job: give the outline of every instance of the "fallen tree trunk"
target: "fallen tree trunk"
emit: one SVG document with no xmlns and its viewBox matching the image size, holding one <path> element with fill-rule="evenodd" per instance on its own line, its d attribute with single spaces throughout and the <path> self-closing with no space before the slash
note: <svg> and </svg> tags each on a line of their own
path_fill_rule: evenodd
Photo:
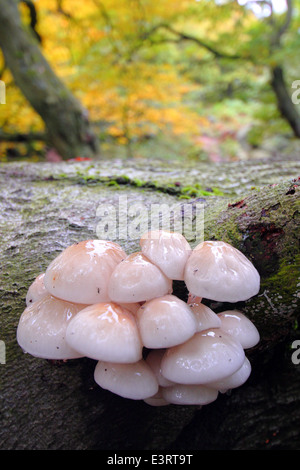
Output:
<svg viewBox="0 0 300 470">
<path fill-rule="evenodd" d="M 0 362 L 1 382 L 0 435 L 1 449 L 54 449 L 147 450 L 190 451 L 216 449 L 297 449 L 300 445 L 298 427 L 300 415 L 300 378 L 297 351 L 292 349 L 293 341 L 300 340 L 298 327 L 299 315 L 299 162 L 291 162 L 283 164 L 263 162 L 226 164 L 212 167 L 204 165 L 183 169 L 180 164 L 172 163 L 172 168 L 157 162 L 136 162 L 128 163 L 114 161 L 91 165 L 87 163 L 35 164 L 9 164 L 0 166 L 1 287 L 0 339 L 5 345 L 5 365 Z M 126 196 L 128 205 L 138 202 L 147 207 L 152 204 L 180 204 L 184 214 L 191 203 L 200 202 L 205 206 L 204 233 L 206 239 L 220 239 L 230 242 L 250 258 L 261 274 L 261 289 L 258 296 L 237 305 L 209 303 L 216 312 L 234 306 L 242 309 L 256 325 L 261 335 L 261 342 L 247 354 L 252 365 L 252 374 L 243 386 L 219 397 L 216 402 L 203 407 L 185 406 L 150 407 L 144 403 L 124 399 L 99 388 L 93 380 L 94 361 L 86 358 L 64 362 L 47 361 L 24 354 L 16 342 L 16 330 L 19 318 L 24 308 L 26 291 L 35 277 L 45 270 L 51 260 L 68 245 L 89 238 L 96 238 L 99 225 L 99 208 L 117 206 L 120 196 Z M 119 240 L 128 253 L 139 249 L 137 238 Z M 174 284 L 174 293 L 183 296 L 187 294 L 182 283 Z M 257 186 L 253 187 L 253 175 L 257 175 Z M 189 241 L 193 247 L 196 242 L 191 234 Z"/>
</svg>

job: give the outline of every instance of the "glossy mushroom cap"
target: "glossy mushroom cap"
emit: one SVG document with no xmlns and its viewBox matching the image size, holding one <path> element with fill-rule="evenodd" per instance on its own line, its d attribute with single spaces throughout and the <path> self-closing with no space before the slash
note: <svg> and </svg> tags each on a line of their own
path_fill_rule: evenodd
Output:
<svg viewBox="0 0 300 470">
<path fill-rule="evenodd" d="M 144 255 L 152 262 L 161 269 L 162 272 L 169 278 L 173 280 L 184 280 L 184 268 L 187 260 L 191 252 L 191 247 L 183 235 L 179 233 L 160 230 L 154 230 L 148 232 L 141 237 L 140 242 L 141 249 Z"/>
<path fill-rule="evenodd" d="M 216 314 L 220 320 L 222 330 L 225 331 L 239 341 L 244 349 L 247 349 L 253 347 L 258 344 L 260 340 L 260 336 L 258 331 L 255 325 L 241 312 L 237 310 L 229 310 Z"/>
<path fill-rule="evenodd" d="M 260 277 L 254 266 L 241 252 L 225 242 L 217 241 L 206 241 L 199 244 L 192 251 L 187 241 L 181 234 L 162 230 L 155 230 L 144 234 L 140 240 L 141 251 L 127 256 L 119 244 L 105 240 L 87 240 L 68 247 L 52 261 L 45 273 L 40 274 L 29 288 L 26 297 L 26 308 L 20 318 L 17 330 L 17 341 L 24 351 L 41 358 L 63 360 L 86 356 L 97 361 L 93 377 L 99 386 L 122 397 L 134 400 L 142 400 L 151 406 L 180 405 L 206 405 L 217 399 L 218 394 L 241 385 L 247 380 L 251 372 L 251 366 L 243 351 L 254 346 L 259 342 L 259 333 L 253 323 L 240 311 L 230 310 L 217 314 L 201 300 L 208 299 L 223 302 L 236 302 L 248 299 L 259 292 Z M 187 302 L 172 294 L 173 280 L 184 281 L 189 295 Z"/>
<path fill-rule="evenodd" d="M 162 397 L 168 402 L 172 404 L 185 405 L 206 405 L 216 400 L 218 396 L 218 391 L 215 389 L 207 386 L 199 385 L 175 384 L 175 385 L 162 389 Z"/>
<path fill-rule="evenodd" d="M 35 301 L 39 300 L 50 293 L 46 290 L 44 283 L 44 279 L 45 273 L 40 273 L 36 278 L 30 286 L 27 292 L 26 297 L 26 305 L 28 306 L 35 302 Z"/>
<path fill-rule="evenodd" d="M 229 335 L 220 329 L 210 329 L 203 332 L 196 333 L 191 339 L 180 345 L 168 349 L 162 359 L 161 368 L 162 374 L 168 379 L 177 383 L 186 384 L 206 384 L 213 381 L 220 380 L 233 373 L 241 367 L 244 361 L 245 355 L 244 351 L 240 343 Z"/>
<path fill-rule="evenodd" d="M 89 304 L 109 301 L 109 297 L 107 291 L 109 278 L 113 270 L 127 255 L 120 246 L 116 243 L 104 240 L 86 240 L 70 246 L 66 249 L 51 262 L 46 271 L 44 281 L 47 290 L 53 295 L 57 297 L 68 301 Z"/>
<path fill-rule="evenodd" d="M 96 382 L 101 388 L 106 389 L 122 397 L 136 400 L 149 398 L 158 392 L 158 384 L 154 374 L 150 368 L 142 358 L 140 361 L 134 363 L 128 364 L 113 363 L 100 361 L 97 364 L 94 373 L 94 378 Z"/>
<path fill-rule="evenodd" d="M 151 406 L 165 406 L 171 404 L 163 398 L 162 387 L 159 387 L 158 392 L 154 395 L 145 399 L 144 398 L 144 402 Z"/>
<path fill-rule="evenodd" d="M 221 328 L 221 321 L 217 314 L 211 309 L 207 306 L 201 303 L 195 303 L 194 305 L 192 302 L 189 306 L 195 318 L 197 323 L 196 330 L 198 332 L 203 331 L 210 328 Z"/>
<path fill-rule="evenodd" d="M 111 300 L 120 303 L 132 303 L 146 301 L 155 297 L 159 297 L 172 292 L 172 281 L 165 276 L 159 268 L 152 263 L 140 252 L 129 254 L 114 270 L 110 279 L 108 292 Z"/>
<path fill-rule="evenodd" d="M 59 360 L 77 358 L 84 356 L 79 352 L 66 342 L 66 333 L 67 327 L 72 319 L 86 306 L 57 299 L 49 294 L 36 301 L 25 309 L 20 318 L 17 330 L 17 342 L 24 351 L 36 357 Z"/>
<path fill-rule="evenodd" d="M 162 375 L 161 370 L 161 362 L 163 357 L 165 353 L 165 349 L 152 349 L 148 354 L 145 360 L 146 362 L 150 367 L 154 373 L 156 377 L 158 384 L 162 387 L 166 387 L 174 384 L 175 383 L 167 379 Z"/>
<path fill-rule="evenodd" d="M 245 383 L 249 377 L 251 372 L 251 363 L 246 356 L 244 362 L 242 365 L 237 371 L 221 380 L 213 382 L 208 384 L 208 386 L 217 389 L 220 393 L 224 393 L 227 391 L 238 387 Z"/>
<path fill-rule="evenodd" d="M 173 295 L 167 295 L 153 299 L 143 304 L 138 311 L 136 317 L 139 330 L 144 346 L 148 348 L 167 348 L 184 342 L 195 334 L 197 325 L 195 318 L 189 306 L 184 301 Z"/>
<path fill-rule="evenodd" d="M 112 302 L 91 305 L 82 310 L 69 324 L 66 334 L 66 340 L 70 346 L 79 351 L 85 356 L 98 360 L 112 362 L 129 363 L 139 361 L 142 357 L 142 344 L 134 317 L 132 313 L 121 306 Z"/>
<path fill-rule="evenodd" d="M 259 292 L 260 282 L 260 277 L 256 269 L 250 261 L 238 250 L 227 243 L 220 241 L 204 241 L 195 247 L 186 264 L 184 278 L 187 287 L 190 293 L 200 297 L 222 302 L 234 302 L 246 300 L 255 295 Z"/>
</svg>

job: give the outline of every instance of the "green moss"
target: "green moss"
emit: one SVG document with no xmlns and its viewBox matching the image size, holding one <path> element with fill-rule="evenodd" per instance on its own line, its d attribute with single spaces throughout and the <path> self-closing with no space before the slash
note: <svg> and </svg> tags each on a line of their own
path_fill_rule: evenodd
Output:
<svg viewBox="0 0 300 470">
<path fill-rule="evenodd" d="M 165 193 L 176 196 L 180 199 L 190 199 L 208 196 L 223 196 L 223 192 L 218 188 L 203 189 L 199 183 L 192 185 L 181 187 L 180 184 L 169 182 L 165 184 L 152 180 L 148 181 L 137 178 L 131 178 L 125 174 L 112 176 L 111 177 L 99 175 L 99 171 L 92 174 L 87 170 L 93 169 L 93 165 L 84 170 L 77 170 L 75 176 L 70 176 L 63 172 L 55 176 L 55 180 L 72 181 L 79 184 L 100 184 L 110 186 L 120 187 L 122 185 L 127 185 L 142 189 L 148 189 Z"/>
<path fill-rule="evenodd" d="M 108 187 L 109 186 L 114 186 L 116 188 L 120 188 L 120 186 L 117 181 L 113 180 L 111 180 L 106 183 Z"/>
<path fill-rule="evenodd" d="M 118 179 L 119 183 L 123 182 L 123 184 L 130 184 L 130 180 L 131 181 L 129 177 L 126 175 L 122 175 L 118 177 Z"/>
<path fill-rule="evenodd" d="M 279 270 L 274 274 L 269 277 L 269 282 L 274 286 L 274 290 L 278 290 L 278 293 L 282 292 L 288 293 L 289 296 L 297 291 L 297 285 L 300 280 L 300 272 L 299 268 L 300 264 L 300 255 L 297 254 L 292 258 L 294 262 L 290 262 L 288 259 L 284 258 L 280 261 Z"/>
<path fill-rule="evenodd" d="M 243 235 L 238 225 L 235 217 L 222 217 L 222 211 L 220 216 L 221 205 L 224 207 L 224 215 L 226 208 L 226 202 L 222 201 L 216 206 L 215 210 L 210 210 L 209 212 L 205 212 L 205 238 L 208 239 L 222 240 L 229 243 L 233 245 L 239 249 L 243 238 Z M 217 214 L 218 220 L 216 217 Z"/>
<path fill-rule="evenodd" d="M 144 187 L 146 185 L 146 181 L 141 180 L 136 178 L 135 178 L 130 181 L 130 180 L 129 178 L 128 184 L 131 184 L 137 187 Z"/>
<path fill-rule="evenodd" d="M 222 191 L 219 189 L 214 187 L 213 186 L 212 191 L 215 196 L 222 196 L 224 195 L 223 191 Z"/>
<path fill-rule="evenodd" d="M 221 190 L 214 188 L 207 190 L 202 189 L 201 185 L 197 183 L 195 185 L 191 186 L 187 186 L 183 187 L 180 191 L 180 195 L 189 198 L 195 198 L 203 196 L 221 195 L 223 194 Z"/>
</svg>

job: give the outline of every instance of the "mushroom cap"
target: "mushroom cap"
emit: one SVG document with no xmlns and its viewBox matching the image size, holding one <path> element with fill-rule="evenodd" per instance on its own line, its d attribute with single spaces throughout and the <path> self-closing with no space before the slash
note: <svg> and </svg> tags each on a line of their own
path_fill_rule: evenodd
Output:
<svg viewBox="0 0 300 470">
<path fill-rule="evenodd" d="M 128 310 L 133 314 L 135 315 L 138 311 L 142 304 L 142 303 L 137 302 L 135 303 L 120 303 L 120 305 L 124 308 Z"/>
<path fill-rule="evenodd" d="M 126 254 L 118 244 L 105 240 L 86 240 L 68 247 L 51 262 L 46 271 L 44 281 L 47 290 L 53 295 L 68 301 L 89 304 L 105 302 L 110 300 L 107 292 L 108 282 L 113 269 L 126 257 Z"/>
<path fill-rule="evenodd" d="M 162 391 L 162 387 L 159 387 L 158 392 L 154 395 L 148 398 L 144 399 L 144 402 L 151 406 L 165 406 L 170 404 L 170 403 L 166 401 L 163 397 Z"/>
<path fill-rule="evenodd" d="M 219 392 L 224 393 L 228 390 L 239 387 L 246 382 L 249 377 L 251 373 L 251 364 L 248 358 L 246 356 L 241 367 L 237 371 L 221 380 L 209 383 L 208 386 L 214 388 L 216 388 Z"/>
<path fill-rule="evenodd" d="M 240 368 L 244 361 L 245 355 L 244 351 L 240 343 L 225 332 L 220 329 L 209 329 L 202 332 L 196 333 L 191 339 L 180 345 L 168 349 L 162 358 L 161 369 L 163 376 L 172 381 L 184 384 L 206 384 L 213 381 L 220 380 L 233 373 Z"/>
<path fill-rule="evenodd" d="M 34 302 L 41 299 L 41 298 L 50 293 L 46 290 L 44 283 L 44 279 L 45 273 L 42 273 L 38 275 L 30 286 L 27 292 L 26 297 L 26 306 L 28 306 Z"/>
<path fill-rule="evenodd" d="M 194 384 L 173 384 L 175 385 L 162 389 L 162 395 L 166 402 L 173 404 L 186 405 L 205 405 L 210 403 L 216 400 L 218 396 L 218 390 L 206 386 Z"/>
<path fill-rule="evenodd" d="M 207 306 L 201 303 L 189 304 L 192 313 L 193 313 L 197 323 L 196 331 L 198 332 L 203 331 L 210 328 L 221 328 L 221 321 L 217 314 L 211 309 Z"/>
<path fill-rule="evenodd" d="M 219 241 L 204 241 L 195 247 L 188 260 L 185 268 L 184 279 L 189 292 L 197 296 L 217 301 L 226 302 L 234 302 L 246 300 L 255 295 L 259 292 L 260 284 L 260 277 L 258 272 L 251 262 L 237 249 L 225 242 Z"/>
<path fill-rule="evenodd" d="M 148 348 L 167 348 L 184 342 L 195 334 L 196 330 L 196 320 L 189 306 L 184 301 L 173 295 L 169 294 L 146 302 L 139 309 L 136 316 L 138 326 L 144 346 Z"/>
<path fill-rule="evenodd" d="M 160 269 L 149 260 L 140 252 L 136 252 L 129 255 L 119 264 L 115 268 L 110 278 L 108 291 L 110 300 L 121 303 L 132 303 L 146 301 L 155 297 L 159 297 L 172 292 L 172 281 L 165 276 Z"/>
<path fill-rule="evenodd" d="M 82 354 L 72 347 L 66 341 L 66 330 L 69 323 L 85 306 L 61 300 L 54 297 L 49 294 L 36 301 L 26 308 L 20 317 L 17 329 L 17 342 L 24 351 L 36 357 L 59 360 L 77 358 L 82 357 Z"/>
<path fill-rule="evenodd" d="M 79 316 L 76 316 L 69 324 L 66 334 L 66 340 L 70 346 L 79 351 L 85 356 L 98 360 L 112 362 L 129 363 L 139 361 L 142 357 L 142 345 L 135 319 L 131 312 L 119 305 L 112 302 L 90 305 L 81 311 Z"/>
<path fill-rule="evenodd" d="M 128 364 L 99 361 L 96 366 L 94 373 L 94 378 L 97 384 L 102 388 L 110 391 L 122 397 L 136 400 L 149 398 L 158 392 L 158 384 L 154 374 L 149 366 L 148 366 L 143 359 L 136 362 Z"/>
<path fill-rule="evenodd" d="M 167 379 L 162 375 L 161 370 L 161 362 L 162 358 L 165 353 L 165 349 L 152 349 L 148 354 L 145 360 L 146 362 L 150 367 L 154 373 L 158 382 L 159 386 L 164 387 L 166 387 L 174 384 L 175 383 Z"/>
<path fill-rule="evenodd" d="M 187 260 L 191 252 L 191 248 L 187 240 L 182 234 L 175 232 L 171 232 L 163 230 L 154 230 L 146 233 L 141 237 L 140 242 L 142 253 L 153 263 L 160 268 L 163 273 L 169 278 L 173 280 L 184 280 L 184 268 Z"/>
<path fill-rule="evenodd" d="M 253 347 L 258 344 L 260 340 L 260 336 L 258 331 L 255 325 L 241 312 L 237 310 L 229 310 L 218 313 L 217 315 L 221 322 L 221 329 L 237 339 L 241 344 L 244 349 L 247 349 Z"/>
<path fill-rule="evenodd" d="M 191 293 L 188 294 L 187 304 L 189 305 L 193 305 L 198 304 L 202 302 L 202 297 L 199 297 Z"/>
</svg>

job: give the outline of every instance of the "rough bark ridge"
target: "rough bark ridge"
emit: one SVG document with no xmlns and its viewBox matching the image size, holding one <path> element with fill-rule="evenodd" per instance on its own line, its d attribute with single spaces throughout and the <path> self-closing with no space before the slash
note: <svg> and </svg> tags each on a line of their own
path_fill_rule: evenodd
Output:
<svg viewBox="0 0 300 470">
<path fill-rule="evenodd" d="M 0 435 L 1 449 L 48 449 L 155 450 L 186 451 L 216 449 L 299 449 L 300 387 L 300 366 L 292 362 L 292 342 L 299 338 L 299 213 L 299 162 L 273 163 L 263 162 L 189 166 L 183 169 L 181 164 L 172 163 L 171 167 L 161 162 L 130 162 L 113 161 L 90 165 L 85 163 L 41 164 L 10 164 L 0 166 L 1 193 L 0 230 L 1 297 L 0 336 L 6 347 L 6 364 L 0 364 Z M 261 290 L 258 296 L 238 306 L 255 322 L 261 334 L 261 343 L 247 353 L 252 365 L 252 373 L 246 384 L 228 394 L 220 395 L 216 402 L 202 408 L 182 406 L 151 407 L 142 402 L 128 401 L 101 389 L 93 381 L 94 360 L 84 359 L 62 362 L 47 361 L 31 357 L 20 350 L 15 335 L 19 317 L 23 310 L 26 292 L 31 282 L 63 248 L 77 241 L 95 237 L 98 221 L 97 208 L 104 204 L 116 205 L 120 195 L 126 195 L 129 205 L 140 201 L 147 206 L 156 203 L 181 204 L 183 212 L 192 201 L 202 201 L 205 206 L 205 238 L 222 239 L 231 243 L 245 253 L 257 267 L 261 275 Z M 138 239 L 120 241 L 127 253 L 138 249 Z M 174 285 L 174 293 L 186 295 L 182 285 Z M 218 312 L 230 306 L 213 303 L 212 307 Z M 188 194 L 197 194 L 189 199 L 181 199 Z M 191 236 L 191 246 L 196 243 Z"/>
</svg>

